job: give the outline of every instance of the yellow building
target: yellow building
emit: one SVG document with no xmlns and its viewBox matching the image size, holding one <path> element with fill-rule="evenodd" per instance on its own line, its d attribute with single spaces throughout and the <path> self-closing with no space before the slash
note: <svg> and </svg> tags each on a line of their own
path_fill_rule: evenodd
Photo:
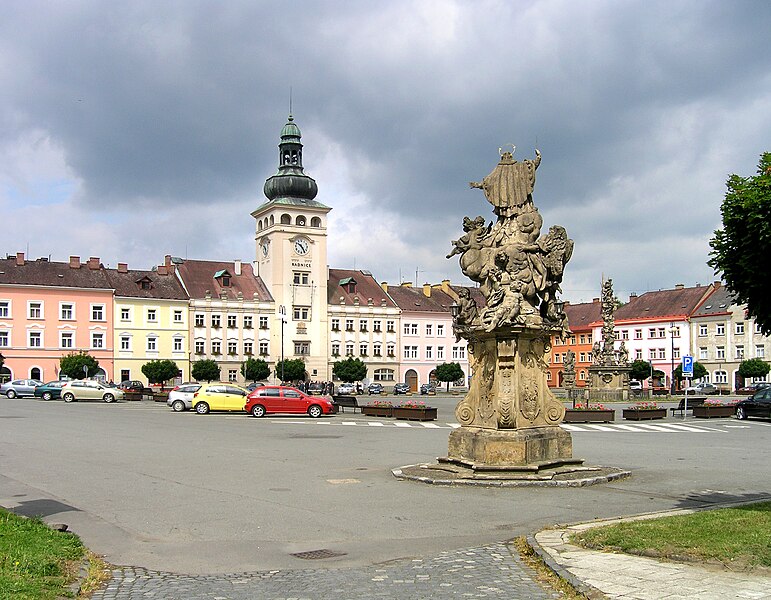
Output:
<svg viewBox="0 0 771 600">
<path fill-rule="evenodd" d="M 141 369 L 144 364 L 152 360 L 168 359 L 174 361 L 180 370 L 178 381 L 190 381 L 189 301 L 186 293 L 172 270 L 164 264 L 152 271 L 129 270 L 125 263 L 119 263 L 117 270 L 108 270 L 108 278 L 114 288 L 114 373 L 118 381 L 137 380 L 148 383 Z"/>
</svg>

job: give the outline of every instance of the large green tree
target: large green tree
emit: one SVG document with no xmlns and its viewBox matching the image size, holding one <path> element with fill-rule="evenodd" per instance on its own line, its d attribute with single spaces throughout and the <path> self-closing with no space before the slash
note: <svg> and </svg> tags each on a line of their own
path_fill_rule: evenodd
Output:
<svg viewBox="0 0 771 600">
<path fill-rule="evenodd" d="M 93 356 L 83 351 L 75 353 L 70 353 L 60 358 L 60 372 L 71 379 L 80 379 L 92 377 L 99 371 L 99 363 Z"/>
<path fill-rule="evenodd" d="M 141 368 L 142 373 L 146 376 L 150 384 L 161 384 L 161 390 L 163 391 L 165 382 L 178 376 L 179 372 L 179 368 L 173 360 L 166 359 L 160 360 L 152 360 L 144 364 Z"/>
<path fill-rule="evenodd" d="M 276 376 L 280 378 L 282 382 L 304 380 L 306 376 L 306 369 L 305 362 L 301 359 L 286 359 L 283 361 L 279 361 L 276 363 L 275 372 Z"/>
<path fill-rule="evenodd" d="M 726 194 L 721 207 L 723 228 L 716 231 L 710 243 L 712 249 L 708 263 L 723 279 L 728 290 L 735 294 L 737 302 L 746 304 L 748 313 L 766 336 L 771 334 L 771 282 L 764 274 L 767 270 L 771 253 L 771 153 L 766 152 L 761 155 L 756 176 L 742 177 L 734 174 L 728 177 Z"/>
<path fill-rule="evenodd" d="M 459 363 L 454 362 L 440 364 L 436 368 L 436 377 L 438 381 L 445 382 L 447 383 L 447 391 L 449 391 L 449 383 L 464 378 L 464 373 Z"/>
<path fill-rule="evenodd" d="M 349 357 L 347 359 L 336 361 L 333 366 L 333 373 L 335 377 L 344 382 L 352 383 L 360 381 L 366 377 L 367 373 L 367 368 L 365 363 L 358 358 Z"/>
<path fill-rule="evenodd" d="M 208 359 L 203 359 L 192 363 L 191 376 L 197 381 L 205 381 L 209 382 L 220 379 L 220 368 L 214 360 Z"/>
<path fill-rule="evenodd" d="M 771 365 L 759 358 L 745 359 L 740 364 L 738 370 L 738 375 L 746 379 L 747 378 L 765 377 L 771 369 Z"/>
<path fill-rule="evenodd" d="M 255 382 L 259 380 L 266 380 L 270 374 L 270 368 L 268 364 L 265 360 L 251 357 L 242 363 L 240 371 L 245 380 Z"/>
</svg>

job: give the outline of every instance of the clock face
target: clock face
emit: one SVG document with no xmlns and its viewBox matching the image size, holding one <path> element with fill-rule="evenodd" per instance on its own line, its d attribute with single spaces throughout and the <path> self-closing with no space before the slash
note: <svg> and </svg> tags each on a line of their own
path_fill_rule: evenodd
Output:
<svg viewBox="0 0 771 600">
<path fill-rule="evenodd" d="M 263 257 L 267 257 L 269 250 L 269 243 L 265 242 L 261 244 L 261 249 Z"/>
<path fill-rule="evenodd" d="M 308 253 L 309 249 L 309 244 L 307 240 L 302 238 L 298 239 L 294 242 L 294 249 L 296 253 L 300 255 L 304 255 Z"/>
</svg>

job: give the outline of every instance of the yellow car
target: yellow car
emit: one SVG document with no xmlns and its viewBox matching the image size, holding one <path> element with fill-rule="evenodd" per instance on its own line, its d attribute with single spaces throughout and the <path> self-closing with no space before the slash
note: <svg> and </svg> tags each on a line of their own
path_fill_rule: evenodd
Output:
<svg viewBox="0 0 771 600">
<path fill-rule="evenodd" d="M 194 393 L 192 401 L 192 406 L 196 413 L 201 414 L 206 414 L 212 411 L 236 411 L 243 412 L 247 397 L 249 392 L 245 389 L 232 383 L 208 383 L 201 386 L 198 391 Z"/>
</svg>

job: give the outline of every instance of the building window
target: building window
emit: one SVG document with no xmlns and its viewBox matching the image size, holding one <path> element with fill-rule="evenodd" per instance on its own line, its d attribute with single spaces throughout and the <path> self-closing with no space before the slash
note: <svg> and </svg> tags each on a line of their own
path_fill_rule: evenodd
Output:
<svg viewBox="0 0 771 600">
<path fill-rule="evenodd" d="M 120 350 L 123 351 L 130 351 L 131 349 L 131 337 L 129 336 L 121 336 L 120 339 Z"/>
<path fill-rule="evenodd" d="M 579 355 L 579 362 L 587 362 L 587 353 L 585 352 L 580 352 Z"/>
<path fill-rule="evenodd" d="M 437 346 L 436 357 L 437 360 L 444 360 L 445 356 L 444 355 L 444 346 Z M 436 328 L 439 329 L 439 327 Z M 437 333 L 439 333 L 438 330 Z"/>
<path fill-rule="evenodd" d="M 629 340 L 629 331 L 627 330 L 622 330 L 621 333 L 621 339 L 624 340 Z"/>
<path fill-rule="evenodd" d="M 42 346 L 42 332 L 29 332 L 28 341 L 28 346 L 32 348 L 38 348 Z"/>
<path fill-rule="evenodd" d="M 433 328 L 432 324 L 426 324 L 425 326 L 426 336 L 432 336 L 433 334 Z"/>
<path fill-rule="evenodd" d="M 641 349 L 636 349 L 635 352 L 635 360 L 642 360 L 643 358 L 643 353 Z"/>
<path fill-rule="evenodd" d="M 552 375 L 550 371 L 548 371 L 546 375 L 547 375 L 547 381 L 551 381 L 552 379 Z"/>
<path fill-rule="evenodd" d="M 147 340 L 147 351 L 150 352 L 156 352 L 157 350 L 157 338 L 155 337 L 148 337 Z"/>
<path fill-rule="evenodd" d="M 721 359 L 725 360 L 725 347 L 723 346 L 716 346 L 716 359 L 721 360 Z"/>
<path fill-rule="evenodd" d="M 244 354 L 250 357 L 253 353 L 253 342 L 251 341 L 244 341 Z"/>
<path fill-rule="evenodd" d="M 744 357 L 744 346 L 742 345 L 736 345 L 735 350 L 735 358 L 738 359 L 743 359 Z"/>
<path fill-rule="evenodd" d="M 404 323 L 404 335 L 413 336 L 417 336 L 419 328 L 417 323 Z"/>
<path fill-rule="evenodd" d="M 195 326 L 196 327 L 204 327 L 205 325 L 205 318 L 204 314 L 198 313 L 196 313 L 194 318 Z"/>
<path fill-rule="evenodd" d="M 228 381 L 231 382 L 236 382 L 237 380 L 237 370 L 235 369 L 229 369 L 228 372 Z"/>
<path fill-rule="evenodd" d="M 679 338 L 680 336 L 680 327 L 678 326 L 674 326 L 671 331 L 673 339 L 674 338 Z"/>
<path fill-rule="evenodd" d="M 757 334 L 762 334 L 762 328 L 760 324 L 756 322 L 754 328 L 754 332 Z M 2 316 L 1 311 L 1 303 L 0 306 L 0 316 Z"/>
<path fill-rule="evenodd" d="M 459 359 L 461 360 L 465 359 L 465 347 L 463 346 L 453 346 L 452 351 L 452 358 L 457 360 Z"/>
<path fill-rule="evenodd" d="M 332 348 L 331 352 L 334 357 L 338 357 L 340 354 L 340 344 L 337 342 L 333 342 L 331 348 Z"/>
<path fill-rule="evenodd" d="M 243 318 L 243 327 L 246 329 L 251 329 L 253 326 L 253 317 L 250 315 L 245 315 Z M 267 317 L 265 317 L 265 322 L 267 328 Z"/>
<path fill-rule="evenodd" d="M 373 344 L 373 356 L 377 357 L 381 357 L 382 353 L 382 347 L 381 343 L 377 342 Z"/>
<path fill-rule="evenodd" d="M 147 312 L 147 321 L 150 322 L 156 322 L 157 320 L 157 310 L 155 309 L 148 309 Z"/>
<path fill-rule="evenodd" d="M 237 328 L 237 316 L 235 315 L 228 315 L 227 318 L 227 327 L 232 329 Z"/>
<path fill-rule="evenodd" d="M 418 358 L 418 346 L 404 346 L 404 359 L 414 359 Z"/>
<path fill-rule="evenodd" d="M 425 358 L 429 360 L 434 358 L 433 357 L 433 347 L 431 346 L 426 346 L 425 349 Z"/>
<path fill-rule="evenodd" d="M 386 328 L 387 333 L 395 333 L 395 321 L 389 320 L 387 320 L 387 330 Z"/>
<path fill-rule="evenodd" d="M 183 338 L 179 337 L 174 337 L 173 340 L 173 352 L 182 352 L 183 350 Z"/>
<path fill-rule="evenodd" d="M 294 347 L 295 355 L 306 355 L 310 354 L 310 342 L 304 341 L 302 342 L 295 342 Z"/>
<path fill-rule="evenodd" d="M 228 354 L 232 355 L 236 355 L 237 353 L 237 342 L 235 341 L 228 341 Z"/>
<path fill-rule="evenodd" d="M 212 341 L 211 344 L 212 354 L 218 355 L 221 354 L 221 341 Z"/>
<path fill-rule="evenodd" d="M 354 330 L 354 320 L 352 319 L 346 319 L 345 321 L 346 331 L 351 332 L 355 331 Z"/>
<path fill-rule="evenodd" d="M 387 346 L 387 356 L 393 358 L 395 357 L 395 344 L 391 343 L 390 342 Z"/>
<path fill-rule="evenodd" d="M 381 321 L 379 320 L 374 320 L 373 323 L 373 330 L 376 334 L 381 332 Z"/>
<path fill-rule="evenodd" d="M 34 302 L 28 302 L 28 319 L 41 319 L 43 316 L 43 303 L 36 301 Z"/>
<path fill-rule="evenodd" d="M 765 349 L 764 345 L 760 344 L 755 346 L 755 357 L 758 358 L 765 358 Z"/>
<path fill-rule="evenodd" d="M 579 373 L 579 378 L 581 381 L 585 381 L 586 379 L 586 371 L 582 370 Z"/>
<path fill-rule="evenodd" d="M 707 336 L 708 332 L 708 326 L 705 324 L 700 324 L 699 327 L 698 334 L 700 337 Z"/>
<path fill-rule="evenodd" d="M 175 309 L 173 312 L 173 322 L 176 323 L 182 323 L 183 321 L 183 311 L 181 310 Z"/>
<path fill-rule="evenodd" d="M 657 353 L 656 349 L 649 349 L 649 360 L 655 360 L 657 357 Z"/>
<path fill-rule="evenodd" d="M 353 342 L 349 342 L 347 343 L 346 344 L 346 356 L 353 356 L 354 349 L 354 345 Z"/>
<path fill-rule="evenodd" d="M 259 325 L 260 329 L 268 329 L 269 325 L 268 324 L 268 317 L 266 316 L 260 316 L 259 321 Z"/>
<path fill-rule="evenodd" d="M 659 348 L 658 351 L 658 356 L 659 360 L 663 360 L 666 359 L 666 349 L 664 348 Z"/>
<path fill-rule="evenodd" d="M 677 348 L 673 348 L 673 356 L 672 358 L 676 360 L 679 359 L 680 359 L 680 349 L 676 347 Z"/>
<path fill-rule="evenodd" d="M 260 355 L 263 356 L 268 356 L 269 350 L 269 343 L 266 341 L 260 341 L 259 343 Z"/>
<path fill-rule="evenodd" d="M 665 338 L 666 336 L 666 328 L 659 328 L 658 331 L 658 337 L 661 338 Z"/>
<path fill-rule="evenodd" d="M 745 326 L 744 322 L 737 322 L 735 325 L 735 331 L 736 335 L 743 335 L 745 331 Z"/>
<path fill-rule="evenodd" d="M 708 358 L 708 348 L 706 347 L 700 347 L 699 350 L 699 359 L 702 360 L 707 360 Z"/>
<path fill-rule="evenodd" d="M 359 320 L 359 328 L 360 332 L 366 332 L 368 331 L 367 320 Z"/>
<path fill-rule="evenodd" d="M 366 343 L 360 343 L 360 348 L 359 352 L 360 356 L 366 357 L 368 353 L 368 344 Z"/>
<path fill-rule="evenodd" d="M 648 332 L 649 338 L 649 339 L 653 339 L 657 338 L 657 332 L 656 328 L 649 328 Z"/>
<path fill-rule="evenodd" d="M 720 323 L 716 325 L 716 335 L 725 335 L 725 324 Z"/>
<path fill-rule="evenodd" d="M 91 333 L 91 349 L 100 349 L 104 348 L 104 333 Z"/>
<path fill-rule="evenodd" d="M 382 369 L 375 369 L 373 377 L 374 381 L 394 381 L 394 369 L 380 368 Z"/>
<path fill-rule="evenodd" d="M 91 310 L 91 321 L 104 321 L 105 315 L 105 309 L 104 305 L 92 305 Z"/>
<path fill-rule="evenodd" d="M 62 332 L 60 335 L 60 348 L 73 348 L 74 344 L 74 334 L 71 332 Z"/>
<path fill-rule="evenodd" d="M 60 305 L 60 320 L 74 320 L 74 305 L 70 303 L 64 303 Z"/>
<path fill-rule="evenodd" d="M 445 335 L 444 332 L 444 324 L 437 324 L 436 329 L 436 333 L 437 337 L 442 337 Z"/>
<path fill-rule="evenodd" d="M 9 333 L 6 331 L 0 331 L 0 347 L 8 347 L 9 345 Z"/>
<path fill-rule="evenodd" d="M 309 285 L 309 274 L 306 272 L 294 272 L 293 280 L 295 285 Z"/>
<path fill-rule="evenodd" d="M 195 353 L 198 354 L 204 354 L 205 350 L 205 342 L 203 341 L 195 341 Z"/>
<path fill-rule="evenodd" d="M 554 363 L 561 363 L 562 361 L 563 354 L 558 352 L 554 354 Z"/>
<path fill-rule="evenodd" d="M 340 319 L 338 318 L 332 318 L 331 321 L 331 330 L 336 332 L 340 330 Z"/>
<path fill-rule="evenodd" d="M 576 340 L 575 336 L 570 336 L 569 339 L 569 343 L 570 345 L 574 345 L 576 344 Z M 618 335 L 616 331 L 616 336 Z M 616 339 L 618 339 L 617 336 Z"/>
<path fill-rule="evenodd" d="M 307 321 L 309 317 L 309 307 L 293 307 L 293 320 L 298 320 Z"/>
<path fill-rule="evenodd" d="M 211 318 L 211 327 L 214 328 L 220 328 L 221 324 L 221 316 L 219 315 L 212 315 Z"/>
<path fill-rule="evenodd" d="M 639 340 L 643 339 L 642 333 L 642 329 L 635 329 L 634 332 L 634 338 L 635 340 Z"/>
<path fill-rule="evenodd" d="M 727 372 L 723 371 L 716 371 L 714 374 L 715 383 L 719 384 L 723 384 L 727 383 Z"/>
<path fill-rule="evenodd" d="M 8 318 L 10 315 L 10 301 L 7 301 L 3 300 L 5 301 L 0 301 L 0 318 Z"/>
</svg>

